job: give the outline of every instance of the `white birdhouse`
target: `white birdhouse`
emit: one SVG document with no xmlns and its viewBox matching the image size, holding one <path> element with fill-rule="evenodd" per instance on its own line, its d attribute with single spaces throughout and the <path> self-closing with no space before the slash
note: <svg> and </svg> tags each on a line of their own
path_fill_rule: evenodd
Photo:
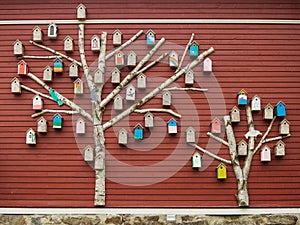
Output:
<svg viewBox="0 0 300 225">
<path fill-rule="evenodd" d="M 37 132 L 42 133 L 47 133 L 47 121 L 44 117 L 40 117 L 37 121 Z"/>
<path fill-rule="evenodd" d="M 111 72 L 111 83 L 114 84 L 119 84 L 120 82 L 121 77 L 121 73 L 119 69 L 115 67 Z"/>
<path fill-rule="evenodd" d="M 199 170 L 201 168 L 202 164 L 202 156 L 199 154 L 201 153 L 195 152 L 192 157 L 192 168 L 195 169 Z"/>
<path fill-rule="evenodd" d="M 74 47 L 73 38 L 71 38 L 68 34 L 64 39 L 64 51 L 68 52 L 72 52 L 74 51 Z"/>
<path fill-rule="evenodd" d="M 195 131 L 193 127 L 188 127 L 186 130 L 186 142 L 189 143 L 194 143 L 196 142 L 196 138 Z"/>
<path fill-rule="evenodd" d="M 50 23 L 48 27 L 48 38 L 51 39 L 56 39 L 58 34 L 58 28 L 55 23 Z"/>
<path fill-rule="evenodd" d="M 93 148 L 89 145 L 85 147 L 84 150 L 84 159 L 86 162 L 90 162 L 94 160 L 94 153 Z"/>
<path fill-rule="evenodd" d="M 172 99 L 171 94 L 169 91 L 165 91 L 162 96 L 162 105 L 164 106 L 168 106 L 166 107 L 171 106 L 171 97 Z"/>
<path fill-rule="evenodd" d="M 238 144 L 238 156 L 247 156 L 247 142 L 245 140 L 241 140 Z"/>
<path fill-rule="evenodd" d="M 169 66 L 172 68 L 177 68 L 179 63 L 179 58 L 178 54 L 174 51 L 172 51 L 169 56 Z"/>
<path fill-rule="evenodd" d="M 238 107 L 236 106 L 235 106 L 231 109 L 230 116 L 231 122 L 240 122 L 240 111 Z"/>
<path fill-rule="evenodd" d="M 39 43 L 41 43 L 43 40 L 43 33 L 40 27 L 39 26 L 35 26 L 32 31 L 33 35 L 33 41 Z"/>
<path fill-rule="evenodd" d="M 206 58 L 203 62 L 203 72 L 204 74 L 208 74 L 208 75 L 212 73 L 212 60 L 210 58 Z"/>
<path fill-rule="evenodd" d="M 283 119 L 285 120 L 282 120 L 280 124 L 279 131 L 280 135 L 288 135 L 290 132 L 290 123 L 287 119 Z"/>
<path fill-rule="evenodd" d="M 272 120 L 274 115 L 274 108 L 269 102 L 264 108 L 264 119 L 268 120 Z"/>
<path fill-rule="evenodd" d="M 134 51 L 130 51 L 127 56 L 127 66 L 131 66 L 132 67 L 136 66 L 137 61 L 137 57 Z"/>
<path fill-rule="evenodd" d="M 69 77 L 78 77 L 78 65 L 76 63 L 72 62 L 69 66 Z"/>
<path fill-rule="evenodd" d="M 43 80 L 45 81 L 47 81 L 51 82 L 52 80 L 53 70 L 48 64 L 43 70 Z"/>
<path fill-rule="evenodd" d="M 254 111 L 260 111 L 261 109 L 261 98 L 258 96 L 256 95 L 252 98 L 251 103 L 251 110 Z"/>
<path fill-rule="evenodd" d="M 126 89 L 126 100 L 129 101 L 134 101 L 135 99 L 136 92 L 135 87 L 131 84 L 129 84 Z"/>
<path fill-rule="evenodd" d="M 266 162 L 271 161 L 271 150 L 266 144 L 261 151 L 261 160 L 262 162 Z"/>
<path fill-rule="evenodd" d="M 285 156 L 285 143 L 282 141 L 280 140 L 276 143 L 275 148 L 275 156 L 276 156 L 280 157 Z"/>
<path fill-rule="evenodd" d="M 83 119 L 79 118 L 76 122 L 76 134 L 85 134 L 85 126 L 86 128 L 85 121 Z"/>
<path fill-rule="evenodd" d="M 77 7 L 77 19 L 80 20 L 85 20 L 86 18 L 86 9 L 85 5 L 81 4 L 80 3 Z"/>
<path fill-rule="evenodd" d="M 100 39 L 97 35 L 93 35 L 92 39 L 91 40 L 91 50 L 94 52 L 99 52 L 100 50 Z"/>
<path fill-rule="evenodd" d="M 11 81 L 11 92 L 15 94 L 20 94 L 21 92 L 21 84 L 18 78 L 16 77 L 14 77 Z"/>
<path fill-rule="evenodd" d="M 114 110 L 123 110 L 123 98 L 122 96 L 118 94 L 118 95 L 115 96 L 114 101 Z"/>
<path fill-rule="evenodd" d="M 128 141 L 128 133 L 126 129 L 122 128 L 121 128 L 118 133 L 118 143 L 121 145 L 127 145 Z"/>
<path fill-rule="evenodd" d="M 31 128 L 27 130 L 26 135 L 26 144 L 33 145 L 37 144 L 36 143 L 36 136 L 35 131 Z"/>
<path fill-rule="evenodd" d="M 137 81 L 137 87 L 140 89 L 146 89 L 147 83 L 147 78 L 142 72 L 139 76 L 138 74 Z"/>
<path fill-rule="evenodd" d="M 113 44 L 114 46 L 118 46 L 122 44 L 122 33 L 121 31 L 117 29 L 117 31 L 116 29 L 113 33 Z"/>
<path fill-rule="evenodd" d="M 94 82 L 97 84 L 103 84 L 104 82 L 104 76 L 102 72 L 101 72 L 99 68 L 97 68 L 94 72 Z"/>
<path fill-rule="evenodd" d="M 150 128 L 154 127 L 154 117 L 152 113 L 148 112 L 144 115 L 145 128 L 146 127 Z"/>
<path fill-rule="evenodd" d="M 38 95 L 35 95 L 32 100 L 32 106 L 34 107 L 31 107 L 35 110 L 42 110 L 43 106 L 43 102 L 42 98 Z"/>
<path fill-rule="evenodd" d="M 24 47 L 21 41 L 20 40 L 16 40 L 14 43 L 14 55 L 17 56 L 23 56 L 24 54 Z"/>
<path fill-rule="evenodd" d="M 104 163 L 104 158 L 100 153 L 97 157 L 96 155 L 94 167 L 95 170 L 102 170 L 104 169 L 105 161 Z"/>
<path fill-rule="evenodd" d="M 194 74 L 193 70 L 189 69 L 185 74 L 185 84 L 188 85 L 193 85 L 194 83 Z"/>
</svg>

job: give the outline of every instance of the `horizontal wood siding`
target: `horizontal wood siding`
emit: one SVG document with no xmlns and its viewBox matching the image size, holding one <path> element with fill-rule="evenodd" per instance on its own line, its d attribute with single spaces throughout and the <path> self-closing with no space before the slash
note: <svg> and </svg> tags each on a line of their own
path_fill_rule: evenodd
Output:
<svg viewBox="0 0 300 225">
<path fill-rule="evenodd" d="M 90 39 L 95 34 L 100 36 L 102 31 L 108 32 L 107 52 L 113 51 L 112 32 L 118 28 L 123 32 L 123 40 L 126 41 L 141 29 L 145 32 L 150 28 L 155 31 L 158 39 L 165 37 L 167 42 L 163 50 L 168 50 L 175 42 L 180 56 L 192 33 L 195 33 L 195 39 L 200 45 L 201 51 L 213 46 L 216 50 L 211 57 L 213 61 L 213 76 L 202 75 L 199 65 L 195 70 L 196 87 L 207 88 L 208 93 L 188 92 L 191 102 L 187 101 L 181 92 L 173 92 L 173 109 L 184 115 L 181 120 L 177 119 L 179 126 L 179 133 L 175 136 L 165 135 L 167 122 L 172 116 L 161 113 L 153 113 L 157 119 L 153 132 L 145 131 L 145 140 L 138 143 L 130 142 L 134 149 L 124 147 L 117 144 L 116 132 L 127 123 L 123 121 L 105 131 L 107 158 L 106 207 L 236 207 L 236 180 L 232 170 L 228 165 L 228 179 L 221 181 L 216 180 L 215 170 L 219 162 L 204 156 L 203 163 L 208 167 L 203 171 L 193 171 L 189 158 L 195 151 L 183 142 L 186 128 L 195 124 L 191 103 L 195 106 L 200 125 L 197 129 L 198 144 L 205 148 L 209 142 L 206 133 L 210 130 L 211 112 L 209 107 L 214 108 L 214 115 L 220 118 L 236 104 L 236 95 L 243 87 L 249 94 L 250 98 L 257 94 L 261 97 L 263 106 L 270 102 L 274 106 L 279 100 L 283 100 L 287 107 L 287 118 L 291 124 L 291 137 L 286 140 L 286 156 L 277 160 L 273 154 L 271 163 L 261 163 L 258 153 L 254 158 L 249 179 L 250 207 L 300 207 L 300 160 L 299 156 L 300 136 L 300 118 L 299 114 L 300 94 L 300 25 L 257 24 L 86 24 L 85 29 L 85 48 L 88 64 L 91 65 L 97 61 L 98 54 L 90 51 Z M 13 44 L 16 39 L 21 40 L 25 46 L 25 55 L 52 55 L 28 43 L 32 38 L 33 25 L 0 25 L 0 207 L 93 207 L 95 178 L 93 169 L 83 160 L 82 149 L 88 144 L 92 144 L 91 134 L 93 126 L 87 122 L 87 134 L 79 138 L 74 131 L 74 125 L 77 117 L 63 114 L 63 128 L 57 131 L 52 128 L 52 114 L 43 115 L 49 121 L 47 134 L 38 134 L 36 146 L 25 145 L 25 131 L 32 126 L 36 131 L 36 118 L 31 118 L 33 94 L 23 90 L 21 95 L 13 95 L 10 90 L 10 81 L 16 76 L 18 59 L 13 55 Z M 175 1 L 138 1 L 134 0 L 122 1 L 113 0 L 96 3 L 92 1 L 84 1 L 88 11 L 88 19 L 300 19 L 300 4 L 295 1 L 248 0 L 244 1 Z M 76 19 L 76 8 L 79 1 L 24 1 L 12 0 L 0 7 L 0 20 L 53 20 Z M 78 26 L 58 24 L 59 32 L 57 41 L 47 39 L 47 25 L 39 25 L 44 32 L 44 44 L 63 53 L 63 39 L 69 34 L 74 40 L 76 50 L 68 55 L 80 61 L 78 49 Z M 68 62 L 64 60 L 65 69 L 63 75 L 54 75 L 51 86 L 70 99 L 74 99 L 73 90 L 73 79 L 68 77 Z M 165 60 L 145 73 L 150 80 L 147 92 L 171 75 L 172 71 Z M 30 71 L 42 79 L 42 70 L 47 65 L 52 66 L 52 60 L 39 60 L 27 59 Z M 241 110 L 242 122 L 233 128 L 239 142 L 247 130 L 245 111 Z M 210 150 L 229 160 L 229 153 L 225 147 L 211 141 Z M 262 120 L 262 112 L 254 113 L 255 128 L 263 132 L 267 129 L 268 123 Z M 131 114 L 127 129 L 132 129 L 138 123 L 143 123 L 143 114 Z M 85 93 L 74 101 L 82 105 L 89 111 L 89 93 L 85 83 Z M 113 66 L 113 60 L 109 59 L 106 74 L 107 83 L 104 92 L 104 97 L 113 90 L 108 75 Z M 144 34 L 136 41 L 141 45 L 136 47 L 139 61 L 145 54 Z M 21 77 L 22 83 L 41 92 L 46 93 L 41 87 L 26 77 Z M 157 108 L 161 106 L 161 94 L 154 98 L 143 108 Z M 45 109 L 57 109 L 58 105 L 51 101 L 44 100 Z M 104 122 L 112 118 L 112 104 L 108 104 Z M 278 136 L 279 119 L 274 125 L 269 137 Z M 184 77 L 177 80 L 176 85 L 184 87 Z M 121 69 L 123 78 L 130 69 L 126 67 Z M 143 96 L 146 92 L 138 91 L 137 97 Z M 145 167 L 157 166 L 151 171 Z M 169 159 L 168 164 L 159 164 Z M 275 143 L 273 142 L 268 145 L 273 148 Z M 65 105 L 58 109 L 68 109 Z M 126 171 L 131 164 L 131 172 Z M 153 142 L 159 144 L 153 148 Z M 131 50 L 129 46 L 124 52 Z M 82 68 L 79 76 L 83 75 Z M 179 139 L 182 132 L 183 139 Z"/>
</svg>

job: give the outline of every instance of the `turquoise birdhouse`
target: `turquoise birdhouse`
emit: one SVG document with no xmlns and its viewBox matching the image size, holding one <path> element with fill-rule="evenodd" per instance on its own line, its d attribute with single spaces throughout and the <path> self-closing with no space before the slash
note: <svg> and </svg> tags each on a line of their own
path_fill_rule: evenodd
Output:
<svg viewBox="0 0 300 225">
<path fill-rule="evenodd" d="M 168 122 L 168 133 L 171 134 L 176 134 L 177 132 L 177 121 L 175 119 L 171 118 Z"/>
<path fill-rule="evenodd" d="M 276 116 L 281 117 L 287 116 L 286 115 L 286 109 L 285 104 L 281 101 L 279 101 L 276 106 Z"/>
<path fill-rule="evenodd" d="M 155 32 L 154 34 L 153 29 L 152 31 L 151 29 L 147 31 L 146 36 L 146 44 L 149 46 L 151 46 L 155 44 Z"/>
<path fill-rule="evenodd" d="M 195 40 L 190 46 L 189 51 L 190 49 L 190 57 L 197 57 L 199 53 L 199 45 Z"/>
<path fill-rule="evenodd" d="M 134 139 L 138 140 L 142 140 L 143 138 L 144 129 L 141 124 L 137 124 L 134 128 Z"/>
<path fill-rule="evenodd" d="M 53 128 L 58 128 L 58 129 L 62 128 L 62 116 L 61 115 L 57 113 L 57 114 L 54 115 L 53 120 Z"/>
</svg>

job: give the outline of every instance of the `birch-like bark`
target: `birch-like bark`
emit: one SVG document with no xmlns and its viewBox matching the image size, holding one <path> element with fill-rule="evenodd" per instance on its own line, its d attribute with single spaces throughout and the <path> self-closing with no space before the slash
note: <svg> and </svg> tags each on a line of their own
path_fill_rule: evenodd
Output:
<svg viewBox="0 0 300 225">
<path fill-rule="evenodd" d="M 228 147 L 229 147 L 229 146 L 228 142 L 227 142 L 219 137 L 216 136 L 210 132 L 207 132 L 207 136 L 219 142 Z"/>
<path fill-rule="evenodd" d="M 79 113 L 77 111 L 61 110 L 57 110 L 45 109 L 32 115 L 32 118 L 34 118 L 38 116 L 42 115 L 46 113 L 62 113 L 70 115 L 77 114 Z"/>
<path fill-rule="evenodd" d="M 198 88 L 190 87 L 185 88 L 175 87 L 169 87 L 171 88 L 166 88 L 163 90 L 168 91 L 193 91 L 206 92 L 209 90 L 207 89 Z"/>
<path fill-rule="evenodd" d="M 290 134 L 283 136 L 279 136 L 267 139 L 266 139 L 261 143 L 268 143 L 269 142 L 281 140 L 287 138 L 291 136 L 291 134 Z"/>
<path fill-rule="evenodd" d="M 20 85 L 23 89 L 33 93 L 39 95 L 52 101 L 56 102 L 52 97 L 37 91 L 24 85 Z"/>
<path fill-rule="evenodd" d="M 50 59 L 63 58 L 60 56 L 33 56 L 26 55 L 18 57 L 18 59 Z"/>
<path fill-rule="evenodd" d="M 137 72 L 137 74 L 140 74 L 144 72 L 153 66 L 157 63 L 161 61 L 163 59 L 169 54 L 167 53 L 165 53 L 163 54 L 155 60 L 150 63 L 146 66 L 142 68 L 142 69 Z"/>
<path fill-rule="evenodd" d="M 182 56 L 179 64 L 178 67 L 175 72 L 176 73 L 180 70 L 185 57 L 189 47 L 190 47 L 191 44 L 194 38 L 194 33 L 192 33 L 192 34 L 189 41 L 186 46 Z"/>
<path fill-rule="evenodd" d="M 177 113 L 170 109 L 157 109 L 152 108 L 148 109 L 138 109 L 134 110 L 134 112 L 144 114 L 148 112 L 159 112 L 168 113 L 178 118 L 181 118 L 181 115 Z"/>
</svg>

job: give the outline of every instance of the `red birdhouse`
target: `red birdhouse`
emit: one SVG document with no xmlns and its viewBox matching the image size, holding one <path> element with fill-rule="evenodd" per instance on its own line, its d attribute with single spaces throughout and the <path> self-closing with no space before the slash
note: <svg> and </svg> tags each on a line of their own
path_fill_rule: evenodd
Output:
<svg viewBox="0 0 300 225">
<path fill-rule="evenodd" d="M 211 133 L 218 134 L 222 133 L 221 132 L 221 122 L 219 118 L 215 117 L 211 122 Z"/>
<path fill-rule="evenodd" d="M 17 71 L 19 75 L 27 75 L 28 70 L 27 65 L 27 63 L 23 60 L 21 60 L 18 64 L 18 71 Z"/>
</svg>

